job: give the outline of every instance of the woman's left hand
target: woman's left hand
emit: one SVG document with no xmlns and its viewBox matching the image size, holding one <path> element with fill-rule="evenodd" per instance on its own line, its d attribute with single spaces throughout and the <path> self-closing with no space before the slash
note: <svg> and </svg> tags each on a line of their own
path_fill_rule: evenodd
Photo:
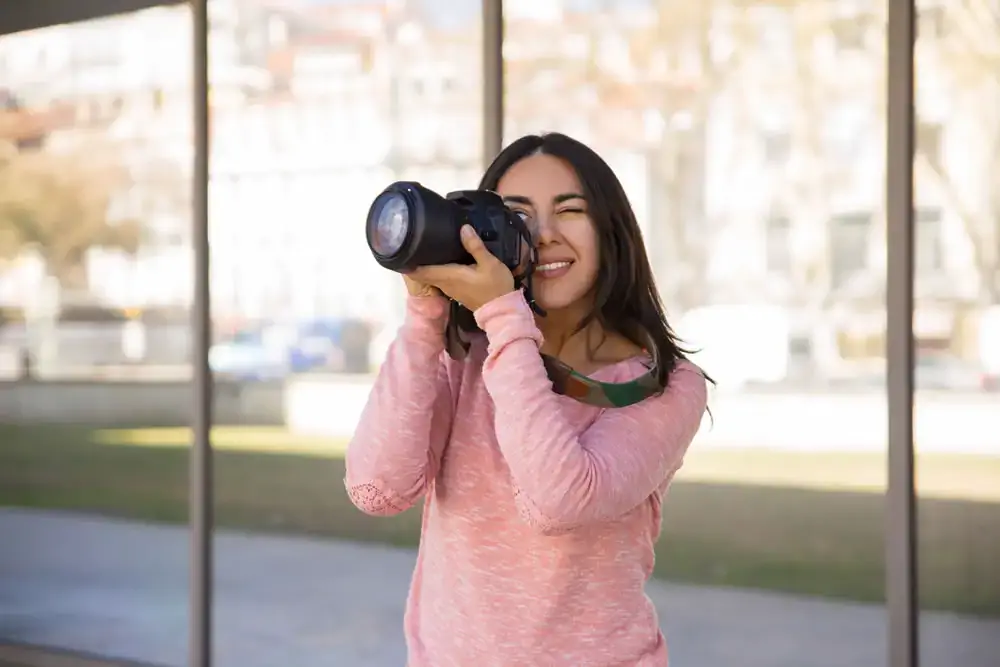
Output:
<svg viewBox="0 0 1000 667">
<path fill-rule="evenodd" d="M 465 225 L 461 230 L 462 244 L 476 262 L 471 265 L 453 264 L 419 267 L 408 275 L 421 282 L 436 287 L 449 297 L 473 312 L 490 301 L 515 290 L 515 282 L 511 271 L 486 248 L 483 242 L 470 225 Z"/>
</svg>

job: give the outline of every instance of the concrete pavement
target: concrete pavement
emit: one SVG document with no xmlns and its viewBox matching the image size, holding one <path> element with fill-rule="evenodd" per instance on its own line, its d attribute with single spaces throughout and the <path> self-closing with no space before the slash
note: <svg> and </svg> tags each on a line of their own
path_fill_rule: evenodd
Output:
<svg viewBox="0 0 1000 667">
<path fill-rule="evenodd" d="M 38 644 L 172 667 L 187 664 L 188 544 L 186 529 L 56 513 L 9 508 L 0 510 L 0 641 Z M 219 532 L 216 542 L 216 664 L 220 667 L 402 667 L 406 656 L 401 630 L 403 605 L 414 558 L 412 551 L 331 541 Z M 873 667 L 886 664 L 885 617 L 882 608 L 752 592 L 652 583 L 648 591 L 658 606 L 675 667 Z M 1000 663 L 1000 620 L 979 620 L 926 612 L 922 617 L 922 664 L 926 667 L 997 667 Z"/>
</svg>

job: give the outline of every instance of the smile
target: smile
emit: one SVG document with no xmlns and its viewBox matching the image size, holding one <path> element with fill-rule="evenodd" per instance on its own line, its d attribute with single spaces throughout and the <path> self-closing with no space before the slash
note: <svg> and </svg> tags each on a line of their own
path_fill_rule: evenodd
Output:
<svg viewBox="0 0 1000 667">
<path fill-rule="evenodd" d="M 559 276 L 566 271 L 571 266 L 572 262 L 568 261 L 560 261 L 543 264 L 536 267 L 535 271 L 545 277 L 553 277 L 558 274 Z"/>
</svg>

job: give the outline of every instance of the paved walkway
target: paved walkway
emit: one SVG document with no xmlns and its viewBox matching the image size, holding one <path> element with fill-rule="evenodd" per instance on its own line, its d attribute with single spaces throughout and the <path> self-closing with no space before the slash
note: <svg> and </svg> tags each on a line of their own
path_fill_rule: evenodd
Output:
<svg viewBox="0 0 1000 667">
<path fill-rule="evenodd" d="M 32 643 L 167 666 L 185 666 L 187 647 L 187 537 L 185 529 L 20 509 L 0 509 L 0 641 Z M 403 606 L 414 555 L 411 551 L 318 540 L 258 536 L 224 532 L 216 540 L 216 664 L 220 667 L 402 667 L 406 655 L 401 630 Z M 652 583 L 649 592 L 659 608 L 675 667 L 875 667 L 886 664 L 885 616 L 880 608 L 749 592 Z M 1000 621 L 971 620 L 943 614 L 923 614 L 923 667 L 997 667 L 1000 663 Z"/>
</svg>

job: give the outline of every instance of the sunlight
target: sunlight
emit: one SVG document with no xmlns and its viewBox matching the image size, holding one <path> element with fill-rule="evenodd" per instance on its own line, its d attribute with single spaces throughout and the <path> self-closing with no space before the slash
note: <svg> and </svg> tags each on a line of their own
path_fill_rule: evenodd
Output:
<svg viewBox="0 0 1000 667">
<path fill-rule="evenodd" d="M 809 490 L 883 494 L 886 487 L 884 458 L 881 453 L 820 451 L 814 452 L 793 452 L 760 448 L 695 448 L 687 457 L 677 478 L 689 482 L 748 485 Z M 926 453 L 917 456 L 921 465 L 918 486 L 921 497 L 986 502 L 1000 502 L 1000 458 L 969 454 Z M 226 426 L 212 428 L 212 445 L 219 450 L 342 458 L 346 452 L 347 440 L 296 434 L 280 427 L 248 427 Z M 192 440 L 192 429 L 185 427 L 117 428 L 95 430 L 92 436 L 94 442 L 107 445 L 175 448 L 189 446 Z"/>
<path fill-rule="evenodd" d="M 279 427 L 226 427 L 212 428 L 212 444 L 216 449 L 267 453 L 304 454 L 319 456 L 342 457 L 346 449 L 346 440 L 293 434 Z M 192 441 L 192 430 L 187 427 L 118 428 L 94 430 L 92 437 L 93 441 L 100 444 L 148 447 L 188 447 Z"/>
</svg>

